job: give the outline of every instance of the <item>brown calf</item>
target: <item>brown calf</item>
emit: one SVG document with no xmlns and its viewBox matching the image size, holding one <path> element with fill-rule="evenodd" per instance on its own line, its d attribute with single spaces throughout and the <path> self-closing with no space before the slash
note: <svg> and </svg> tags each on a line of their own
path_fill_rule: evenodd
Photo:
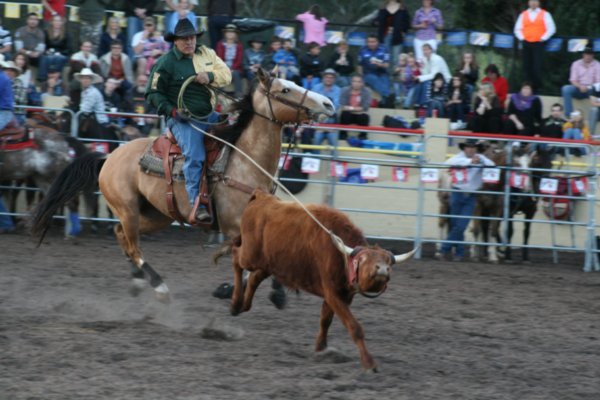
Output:
<svg viewBox="0 0 600 400">
<path fill-rule="evenodd" d="M 234 291 L 231 306 L 231 314 L 236 315 L 251 308 L 253 297 L 258 286 L 264 279 L 271 275 L 290 289 L 305 291 L 324 298 L 321 310 L 320 328 L 316 341 L 316 352 L 327 348 L 327 332 L 335 312 L 358 347 L 363 368 L 376 371 L 376 364 L 366 348 L 363 329 L 350 311 L 349 306 L 356 293 L 380 295 L 384 290 L 390 278 L 391 266 L 394 262 L 401 262 L 411 257 L 415 251 L 398 256 L 378 247 L 369 247 L 361 230 L 354 226 L 348 217 L 340 211 L 321 205 L 307 205 L 308 210 L 324 225 L 342 239 L 347 247 L 339 246 L 344 253 L 337 248 L 329 234 L 316 224 L 298 204 L 281 201 L 273 196 L 260 191 L 255 191 L 241 218 L 241 235 L 234 241 L 233 248 Z M 251 272 L 244 294 L 242 280 L 243 268 Z"/>
</svg>

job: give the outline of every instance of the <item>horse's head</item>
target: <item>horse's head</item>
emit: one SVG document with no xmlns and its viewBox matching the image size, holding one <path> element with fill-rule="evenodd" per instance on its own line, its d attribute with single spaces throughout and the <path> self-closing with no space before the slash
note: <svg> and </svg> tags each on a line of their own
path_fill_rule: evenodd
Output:
<svg viewBox="0 0 600 400">
<path fill-rule="evenodd" d="M 273 77 L 264 69 L 257 70 L 258 86 L 253 95 L 253 103 L 255 111 L 271 119 L 281 123 L 299 123 L 315 121 L 322 121 L 334 115 L 335 109 L 331 100 L 326 97 L 303 88 L 290 81 Z"/>
</svg>

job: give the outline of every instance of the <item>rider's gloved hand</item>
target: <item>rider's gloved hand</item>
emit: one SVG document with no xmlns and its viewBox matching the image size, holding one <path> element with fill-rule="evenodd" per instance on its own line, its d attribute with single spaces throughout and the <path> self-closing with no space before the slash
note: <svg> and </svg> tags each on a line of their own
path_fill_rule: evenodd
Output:
<svg viewBox="0 0 600 400">
<path fill-rule="evenodd" d="M 173 110 L 172 108 L 171 117 L 178 122 L 188 122 L 189 120 L 189 118 L 179 111 L 174 106 Z"/>
</svg>

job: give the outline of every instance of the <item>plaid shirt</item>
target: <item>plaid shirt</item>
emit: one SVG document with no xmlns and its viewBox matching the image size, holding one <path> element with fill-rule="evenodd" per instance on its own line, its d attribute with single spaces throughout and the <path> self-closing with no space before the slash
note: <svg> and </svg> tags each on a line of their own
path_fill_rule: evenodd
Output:
<svg viewBox="0 0 600 400">
<path fill-rule="evenodd" d="M 14 79 L 12 82 L 12 87 L 14 99 L 14 105 L 27 105 L 27 88 L 23 84 L 23 82 L 19 79 Z M 21 112 L 25 112 L 22 109 Z"/>
</svg>

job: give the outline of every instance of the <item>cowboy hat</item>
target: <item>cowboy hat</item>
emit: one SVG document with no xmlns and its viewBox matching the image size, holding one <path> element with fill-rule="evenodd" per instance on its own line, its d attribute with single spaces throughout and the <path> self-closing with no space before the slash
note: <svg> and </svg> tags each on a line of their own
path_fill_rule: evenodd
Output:
<svg viewBox="0 0 600 400">
<path fill-rule="evenodd" d="M 14 70 L 18 73 L 20 74 L 22 72 L 21 68 L 17 66 L 14 62 L 15 61 L 3 61 L 0 63 L 0 67 L 1 67 L 4 69 L 10 69 Z"/>
<path fill-rule="evenodd" d="M 186 37 L 195 35 L 198 38 L 204 34 L 204 30 L 196 31 L 192 23 L 186 18 L 179 20 L 175 27 L 174 32 L 169 32 L 164 36 L 164 40 L 168 42 L 174 42 L 178 38 Z"/>
<path fill-rule="evenodd" d="M 238 33 L 239 31 L 236 25 L 234 24 L 227 24 L 222 30 L 222 32 L 233 32 Z"/>
<path fill-rule="evenodd" d="M 98 74 L 94 73 L 91 69 L 86 67 L 82 69 L 80 73 L 75 73 L 74 76 L 76 79 L 80 79 L 82 77 L 91 77 L 92 79 L 92 83 L 94 84 L 101 83 L 102 79 Z"/>
<path fill-rule="evenodd" d="M 477 148 L 477 152 L 483 152 L 484 150 L 484 145 L 482 142 L 475 139 L 468 139 L 464 142 L 458 145 L 460 149 L 460 150 L 464 150 L 465 147 L 475 147 Z"/>
<path fill-rule="evenodd" d="M 327 75 L 334 75 L 332 76 L 337 77 L 337 72 L 332 68 L 328 68 L 324 70 L 321 75 L 323 77 Z"/>
</svg>

